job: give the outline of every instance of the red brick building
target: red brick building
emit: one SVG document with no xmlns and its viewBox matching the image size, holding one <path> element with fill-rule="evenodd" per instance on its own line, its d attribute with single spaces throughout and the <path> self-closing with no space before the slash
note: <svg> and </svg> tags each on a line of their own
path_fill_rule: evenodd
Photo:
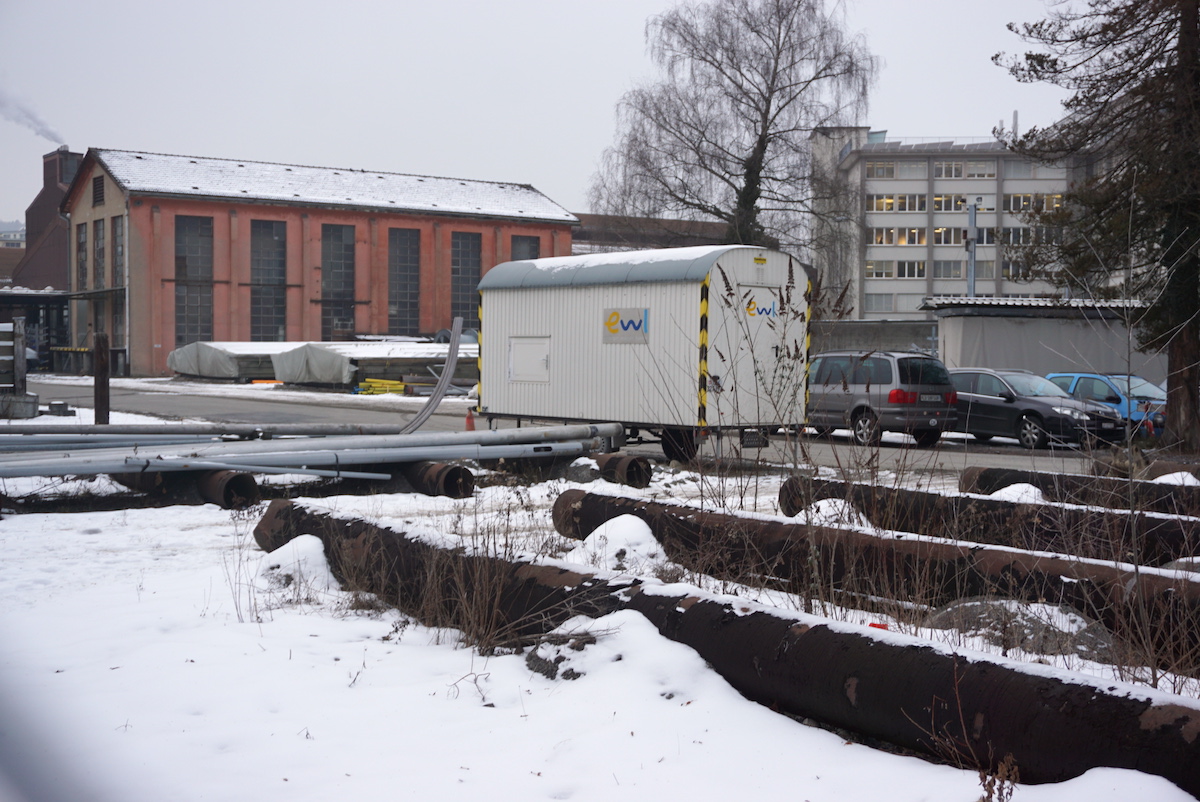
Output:
<svg viewBox="0 0 1200 802">
<path fill-rule="evenodd" d="M 71 223 L 69 276 L 73 341 L 85 346 L 95 330 L 109 333 L 114 370 L 136 375 L 166 375 L 166 355 L 178 346 L 197 341 L 299 341 L 348 339 L 360 334 L 430 334 L 449 327 L 454 316 L 463 316 L 465 328 L 478 328 L 478 279 L 493 265 L 513 259 L 569 255 L 576 217 L 530 186 L 337 168 L 326 168 L 90 148 L 60 206 Z"/>
</svg>

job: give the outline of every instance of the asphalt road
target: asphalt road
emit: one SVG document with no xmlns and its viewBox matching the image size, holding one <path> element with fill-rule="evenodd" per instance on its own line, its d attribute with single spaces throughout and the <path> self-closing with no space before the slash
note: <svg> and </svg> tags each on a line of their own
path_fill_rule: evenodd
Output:
<svg viewBox="0 0 1200 802">
<path fill-rule="evenodd" d="M 879 448 L 861 448 L 851 443 L 847 432 L 838 432 L 826 439 L 808 435 L 792 445 L 777 439 L 760 452 L 731 450 L 728 438 L 720 444 L 724 455 L 763 459 L 784 464 L 805 463 L 841 469 L 844 473 L 869 475 L 877 471 L 912 471 L 936 473 L 956 473 L 970 466 L 998 467 L 1067 473 L 1090 473 L 1090 456 L 1070 447 L 1030 451 L 998 438 L 985 445 L 968 437 L 946 437 L 935 448 L 916 448 L 899 436 L 887 436 Z M 287 400 L 249 398 L 229 395 L 196 395 L 112 386 L 110 390 L 110 409 L 169 418 L 187 418 L 222 422 L 256 424 L 283 423 L 361 423 L 404 424 L 416 413 L 424 399 L 415 399 L 402 410 L 374 408 L 347 394 L 331 392 L 290 393 Z M 42 404 L 61 400 L 73 406 L 92 407 L 94 394 L 90 386 L 40 382 L 31 376 L 28 391 L 38 395 Z M 461 400 L 447 404 L 429 419 L 422 430 L 463 431 L 465 423 L 465 406 Z M 661 451 L 656 444 L 631 445 L 632 452 L 660 459 Z M 703 446 L 702 455 L 715 455 L 716 442 Z M 481 428 L 487 424 L 480 419 L 477 423 Z"/>
</svg>

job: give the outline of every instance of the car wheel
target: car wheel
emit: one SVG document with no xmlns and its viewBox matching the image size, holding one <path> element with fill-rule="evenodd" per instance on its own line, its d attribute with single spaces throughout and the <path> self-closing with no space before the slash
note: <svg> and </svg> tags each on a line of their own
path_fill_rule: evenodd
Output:
<svg viewBox="0 0 1200 802">
<path fill-rule="evenodd" d="M 923 430 L 913 433 L 917 447 L 931 447 L 935 445 L 939 442 L 941 435 L 941 430 L 935 429 L 931 430 Z"/>
<path fill-rule="evenodd" d="M 876 416 L 869 411 L 860 411 L 854 417 L 851 424 L 852 438 L 856 444 L 863 446 L 875 445 L 879 442 L 881 434 Z"/>
<path fill-rule="evenodd" d="M 1016 436 L 1021 446 L 1030 449 L 1038 449 L 1046 447 L 1048 440 L 1048 436 L 1040 419 L 1036 415 L 1024 414 L 1017 423 Z"/>
<path fill-rule="evenodd" d="M 974 439 L 981 442 L 986 442 L 990 441 L 993 437 L 993 435 L 987 434 L 973 434 Z"/>
</svg>

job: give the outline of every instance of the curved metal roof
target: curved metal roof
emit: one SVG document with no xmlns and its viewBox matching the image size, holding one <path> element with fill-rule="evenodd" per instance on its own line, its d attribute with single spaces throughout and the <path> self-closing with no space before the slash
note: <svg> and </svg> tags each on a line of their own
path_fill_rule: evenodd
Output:
<svg viewBox="0 0 1200 802">
<path fill-rule="evenodd" d="M 734 250 L 768 250 L 757 246 L 733 245 L 717 245 L 620 252 L 514 261 L 498 264 L 487 271 L 478 284 L 479 291 L 496 289 L 623 284 L 628 283 L 702 282 L 720 257 Z"/>
</svg>

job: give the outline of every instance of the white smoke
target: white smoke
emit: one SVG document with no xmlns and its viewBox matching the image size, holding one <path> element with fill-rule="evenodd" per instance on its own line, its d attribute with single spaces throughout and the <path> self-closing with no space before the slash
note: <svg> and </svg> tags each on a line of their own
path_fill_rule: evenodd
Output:
<svg viewBox="0 0 1200 802">
<path fill-rule="evenodd" d="M 64 143 L 64 138 L 54 130 L 23 102 L 13 97 L 0 88 L 0 116 L 10 121 L 28 128 L 40 136 L 56 144 Z"/>
</svg>

